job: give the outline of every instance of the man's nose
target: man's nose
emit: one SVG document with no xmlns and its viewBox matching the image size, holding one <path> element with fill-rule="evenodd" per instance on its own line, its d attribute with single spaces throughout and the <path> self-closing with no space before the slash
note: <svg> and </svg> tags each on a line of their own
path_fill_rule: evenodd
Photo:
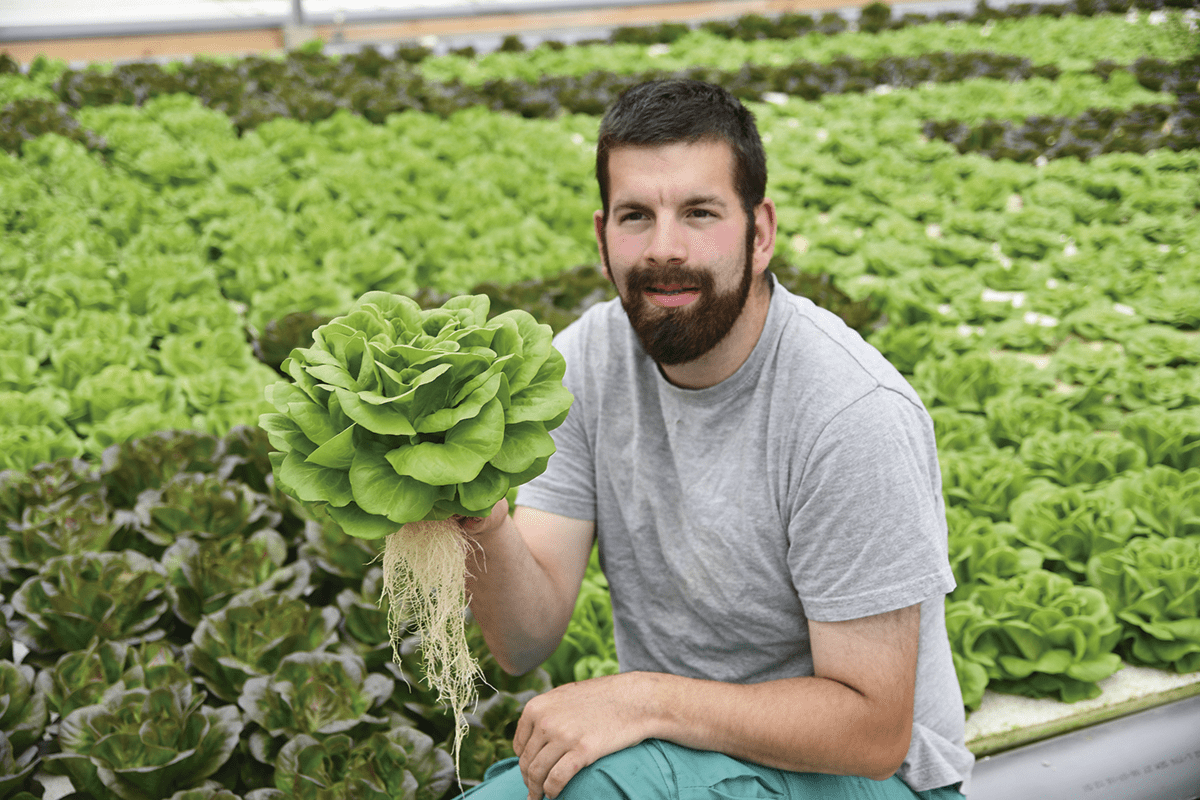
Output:
<svg viewBox="0 0 1200 800">
<path fill-rule="evenodd" d="M 687 256 L 687 245 L 682 227 L 674 219 L 660 219 L 656 221 L 652 237 L 645 254 L 647 261 L 655 265 L 678 264 L 685 263 Z"/>
</svg>

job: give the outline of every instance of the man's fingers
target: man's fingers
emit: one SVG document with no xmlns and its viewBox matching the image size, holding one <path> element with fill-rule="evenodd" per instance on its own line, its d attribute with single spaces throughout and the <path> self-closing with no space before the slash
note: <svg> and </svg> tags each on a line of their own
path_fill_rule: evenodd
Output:
<svg viewBox="0 0 1200 800">
<path fill-rule="evenodd" d="M 542 785 L 542 789 L 547 797 L 553 799 L 558 797 L 568 783 L 577 773 L 591 762 L 584 754 L 577 750 L 571 750 L 562 755 L 549 771 Z"/>
<path fill-rule="evenodd" d="M 533 723 L 528 711 L 528 705 L 524 713 L 520 716 L 513 740 L 513 747 L 514 753 L 518 756 L 523 756 L 533 731 Z"/>
<path fill-rule="evenodd" d="M 590 762 L 579 749 L 567 749 L 557 746 L 552 740 L 534 754 L 530 753 L 528 761 L 523 757 L 521 761 L 522 775 L 532 800 L 539 800 L 543 795 L 552 800 L 557 797 L 574 775 Z"/>
<path fill-rule="evenodd" d="M 531 800 L 540 800 L 544 792 L 544 787 L 546 776 L 558 757 L 551 744 L 546 741 L 533 746 L 527 746 L 524 753 L 518 758 L 523 781 L 528 789 Z"/>
</svg>

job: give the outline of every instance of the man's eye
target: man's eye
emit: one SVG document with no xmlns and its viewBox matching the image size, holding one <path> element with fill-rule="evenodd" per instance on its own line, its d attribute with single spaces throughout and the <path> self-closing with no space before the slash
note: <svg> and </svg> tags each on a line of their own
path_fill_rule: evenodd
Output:
<svg viewBox="0 0 1200 800">
<path fill-rule="evenodd" d="M 711 217 L 715 215 L 712 212 L 706 209 L 701 209 L 697 209 L 693 209 L 690 213 L 694 216 L 705 217 Z"/>
<path fill-rule="evenodd" d="M 620 222 L 641 221 L 645 216 L 640 212 L 627 212 L 629 213 L 622 214 L 619 219 Z"/>
</svg>

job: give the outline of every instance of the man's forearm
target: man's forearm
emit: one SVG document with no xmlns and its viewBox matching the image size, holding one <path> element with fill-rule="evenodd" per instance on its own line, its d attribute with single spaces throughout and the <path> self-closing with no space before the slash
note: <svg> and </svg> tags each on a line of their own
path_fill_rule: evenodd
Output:
<svg viewBox="0 0 1200 800">
<path fill-rule="evenodd" d="M 533 798 L 541 793 L 553 799 L 580 769 L 609 754 L 648 739 L 662 739 L 695 749 L 715 751 L 769 766 L 800 772 L 856 775 L 882 780 L 896 773 L 906 757 L 912 734 L 920 608 L 919 604 L 880 614 L 837 622 L 808 621 L 815 677 L 797 677 L 752 684 L 727 683 L 652 672 L 629 672 L 561 685 L 528 701 L 514 736 L 514 750 L 521 758 L 522 777 Z"/>
<path fill-rule="evenodd" d="M 501 667 L 512 674 L 522 674 L 540 665 L 556 648 L 568 624 L 573 603 L 562 596 L 563 589 L 557 586 L 527 547 L 513 519 L 506 514 L 498 527 L 474 538 L 477 545 L 473 556 L 469 557 L 467 587 L 472 613 L 481 626 L 487 645 Z"/>
<path fill-rule="evenodd" d="M 907 754 L 912 728 L 911 706 L 900 715 L 845 684 L 827 678 L 803 677 L 746 685 L 715 682 L 654 673 L 630 673 L 639 682 L 633 692 L 644 697 L 649 709 L 646 738 L 659 738 L 696 749 L 716 751 L 761 764 L 787 770 L 857 775 L 885 780 L 897 770 Z"/>
</svg>

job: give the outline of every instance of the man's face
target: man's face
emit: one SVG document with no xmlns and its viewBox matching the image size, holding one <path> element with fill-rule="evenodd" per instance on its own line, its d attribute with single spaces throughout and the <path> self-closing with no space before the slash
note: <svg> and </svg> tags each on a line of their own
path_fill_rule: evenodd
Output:
<svg viewBox="0 0 1200 800">
<path fill-rule="evenodd" d="M 651 147 L 622 147 L 609 152 L 609 216 L 606 224 L 597 211 L 596 226 L 606 273 L 614 283 L 631 324 L 648 355 L 660 364 L 675 365 L 695 360 L 716 346 L 727 334 L 742 313 L 753 279 L 754 226 L 749 222 L 733 184 L 733 154 L 725 142 L 702 142 Z"/>
</svg>

